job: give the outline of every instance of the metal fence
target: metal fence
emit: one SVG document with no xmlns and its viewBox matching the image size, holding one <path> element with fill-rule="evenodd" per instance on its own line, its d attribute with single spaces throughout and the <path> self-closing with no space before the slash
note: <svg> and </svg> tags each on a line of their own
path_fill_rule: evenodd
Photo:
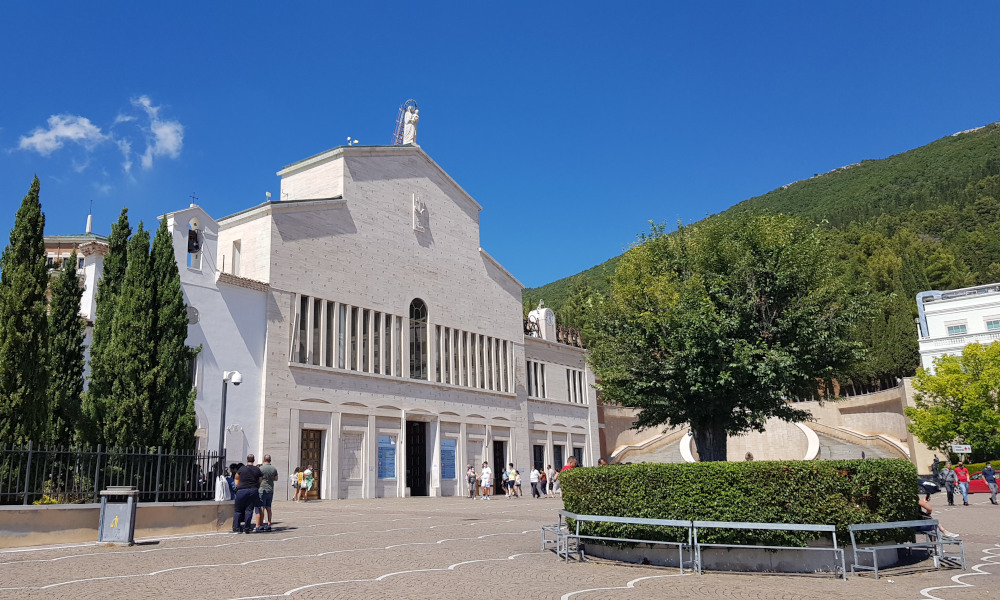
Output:
<svg viewBox="0 0 1000 600">
<path fill-rule="evenodd" d="M 225 462 L 219 460 L 217 451 L 208 453 L 167 451 L 162 448 L 152 449 L 71 447 L 41 447 L 30 443 L 25 447 L 0 447 L 0 504 L 89 503 L 99 502 L 99 492 L 109 486 L 133 486 L 139 490 L 139 502 L 170 502 L 214 499 L 217 470 Z"/>
</svg>

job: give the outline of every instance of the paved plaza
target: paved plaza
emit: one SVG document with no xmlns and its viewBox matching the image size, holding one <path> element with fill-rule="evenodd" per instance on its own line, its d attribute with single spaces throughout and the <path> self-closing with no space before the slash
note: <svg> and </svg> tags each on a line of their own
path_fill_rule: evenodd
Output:
<svg viewBox="0 0 1000 600">
<path fill-rule="evenodd" d="M 713 572 L 680 575 L 676 569 L 621 564 L 600 560 L 564 563 L 549 551 L 540 551 L 539 526 L 553 522 L 560 500 L 506 499 L 423 498 L 352 501 L 281 502 L 275 504 L 275 528 L 271 533 L 240 535 L 226 532 L 139 540 L 135 547 L 106 547 L 95 543 L 0 551 L 0 599 L 100 599 L 150 598 L 226 600 L 287 597 L 302 600 L 342 598 L 437 599 L 576 599 L 718 598 L 787 599 L 938 598 L 942 600 L 1000 598 L 1000 509 L 982 495 L 973 496 L 973 506 L 945 507 L 943 493 L 933 498 L 937 514 L 947 528 L 964 534 L 969 570 L 934 569 L 929 561 L 888 570 L 878 582 L 869 574 L 844 581 L 825 575 L 738 574 Z"/>
</svg>

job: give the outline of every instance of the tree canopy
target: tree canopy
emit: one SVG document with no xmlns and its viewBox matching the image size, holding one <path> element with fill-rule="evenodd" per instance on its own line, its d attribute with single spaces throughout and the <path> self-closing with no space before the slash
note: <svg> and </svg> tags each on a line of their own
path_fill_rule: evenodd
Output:
<svg viewBox="0 0 1000 600">
<path fill-rule="evenodd" d="M 76 265 L 77 256 L 75 250 L 68 260 L 64 261 L 62 271 L 52 280 L 48 319 L 49 339 L 49 381 L 48 396 L 50 407 L 47 439 L 52 443 L 65 446 L 77 441 L 84 384 L 84 341 L 85 323 L 80 314 L 80 306 L 83 290 L 78 278 Z"/>
<path fill-rule="evenodd" d="M 590 359 L 605 400 L 640 409 L 634 428 L 690 425 L 701 460 L 726 460 L 726 436 L 762 429 L 770 417 L 796 422 L 809 417 L 787 400 L 811 396 L 860 356 L 860 345 L 848 336 L 855 321 L 868 316 L 868 297 L 863 294 L 849 294 L 827 251 L 823 229 L 789 216 L 740 216 L 734 219 L 710 219 L 667 235 L 663 226 L 656 226 L 624 255 L 611 281 L 611 291 L 597 318 Z"/>
<path fill-rule="evenodd" d="M 965 346 L 961 355 L 946 355 L 934 360 L 934 372 L 920 368 L 914 380 L 916 406 L 905 409 L 906 415 L 910 418 L 909 429 L 918 439 L 930 448 L 949 454 L 951 443 L 964 443 L 972 446 L 972 458 L 976 460 L 988 459 L 1000 455 L 1000 341 L 986 346 L 976 343 Z"/>
<path fill-rule="evenodd" d="M 40 184 L 36 175 L 17 212 L 9 243 L 0 257 L 0 443 L 19 444 L 42 440 L 48 416 L 47 387 L 48 383 L 47 354 L 48 325 L 46 314 L 46 288 L 48 280 L 43 236 L 45 219 L 39 199 Z"/>
</svg>

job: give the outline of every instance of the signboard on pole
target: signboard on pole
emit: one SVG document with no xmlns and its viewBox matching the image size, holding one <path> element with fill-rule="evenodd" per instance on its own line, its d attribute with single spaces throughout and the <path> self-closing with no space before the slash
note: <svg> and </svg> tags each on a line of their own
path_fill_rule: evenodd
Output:
<svg viewBox="0 0 1000 600">
<path fill-rule="evenodd" d="M 952 444 L 952 452 L 956 454 L 971 454 L 972 450 L 971 445 L 959 444 Z"/>
</svg>

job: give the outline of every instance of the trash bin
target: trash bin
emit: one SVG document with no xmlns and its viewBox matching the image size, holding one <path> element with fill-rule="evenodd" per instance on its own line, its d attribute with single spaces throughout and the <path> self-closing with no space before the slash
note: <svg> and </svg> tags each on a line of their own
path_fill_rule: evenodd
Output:
<svg viewBox="0 0 1000 600">
<path fill-rule="evenodd" d="M 107 542 L 119 545 L 134 545 L 135 520 L 137 509 L 138 490 L 134 487 L 128 486 L 110 486 L 109 488 L 100 492 L 101 498 L 98 538 L 98 542 Z"/>
</svg>

